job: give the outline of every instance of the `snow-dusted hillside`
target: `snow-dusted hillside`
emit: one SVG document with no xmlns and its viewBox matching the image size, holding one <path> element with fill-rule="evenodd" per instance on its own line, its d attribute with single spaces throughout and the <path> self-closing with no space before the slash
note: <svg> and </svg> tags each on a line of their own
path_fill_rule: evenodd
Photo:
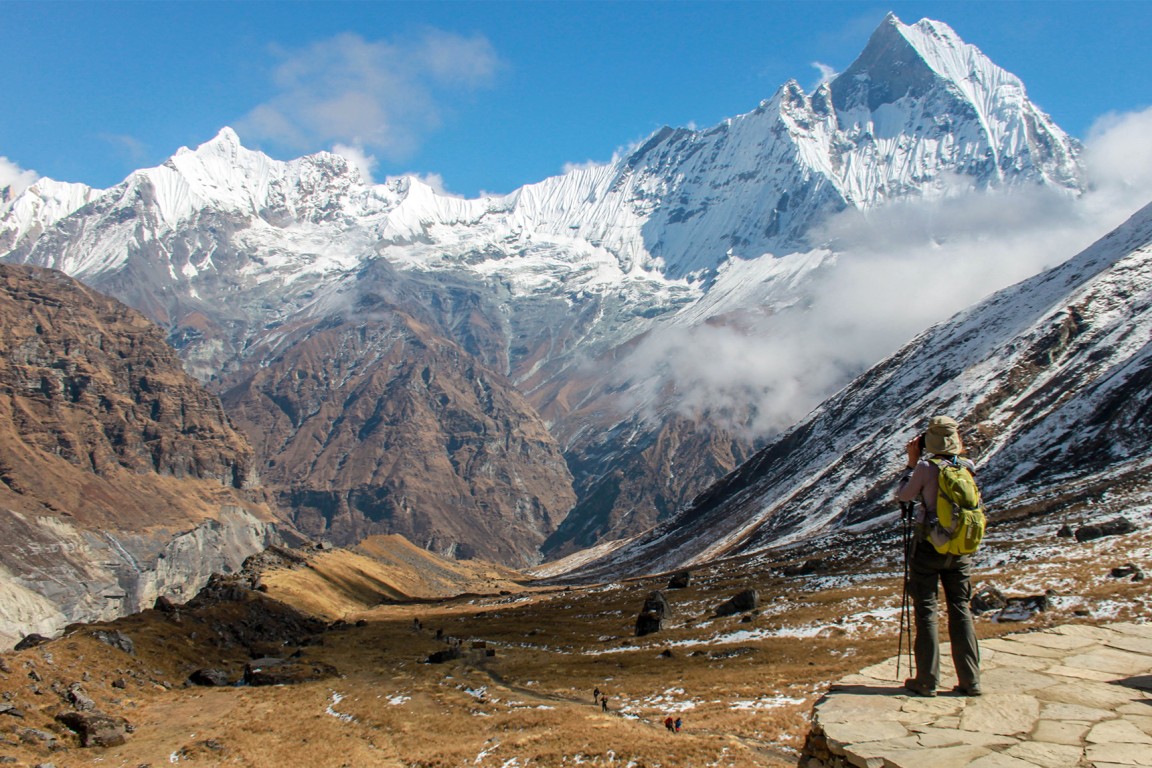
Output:
<svg viewBox="0 0 1152 768">
<path fill-rule="evenodd" d="M 581 497 L 572 529 L 591 539 L 639 530 L 673 510 L 749 453 L 760 433 L 747 428 L 756 419 L 777 425 L 787 414 L 765 419 L 772 402 L 682 403 L 686 387 L 653 374 L 685 356 L 661 331 L 706 333 L 712 327 L 764 329 L 747 319 L 769 317 L 806 302 L 818 276 L 836 268 L 836 256 L 813 232 L 832 213 L 963 191 L 1042 187 L 1075 193 L 1079 188 L 1078 146 L 1026 99 L 1023 85 L 937 21 L 904 24 L 889 15 L 849 70 L 810 94 L 791 81 L 752 111 L 702 131 L 665 128 L 610 164 L 580 168 L 500 196 L 469 200 L 443 196 L 413 177 L 367 185 L 350 163 L 326 152 L 282 163 L 244 147 L 231 129 L 103 192 L 38 184 L 0 210 L 0 259 L 60 269 L 140 309 L 165 327 L 194 375 L 221 388 L 276 360 L 296 326 L 323 318 L 356 318 L 349 296 L 376 294 L 518 384 L 564 447 Z"/>
<path fill-rule="evenodd" d="M 580 574 L 598 576 L 657 571 L 798 542 L 854 527 L 867 528 L 897 515 L 891 494 L 905 461 L 903 445 L 937 413 L 958 417 L 992 516 L 1016 509 L 1055 514 L 1068 499 L 1097 500 L 1135 489 L 1148 490 L 1147 474 L 1152 462 L 1145 449 L 1152 439 L 1152 409 L 1148 395 L 1152 379 L 1152 208 L 1150 204 L 1113 232 L 1066 263 L 1008 289 L 930 329 L 865 374 L 700 497 L 692 507 L 598 561 L 583 566 Z"/>
</svg>

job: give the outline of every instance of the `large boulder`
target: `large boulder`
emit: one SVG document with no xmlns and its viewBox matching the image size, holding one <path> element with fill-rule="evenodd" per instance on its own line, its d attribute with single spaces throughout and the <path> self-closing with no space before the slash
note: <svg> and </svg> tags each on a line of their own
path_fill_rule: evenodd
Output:
<svg viewBox="0 0 1152 768">
<path fill-rule="evenodd" d="M 98 712 L 87 712 L 73 711 L 59 714 L 55 719 L 78 734 L 82 747 L 111 747 L 125 744 L 128 729 L 128 721 L 123 718 Z"/>
<path fill-rule="evenodd" d="M 662 591 L 654 591 L 647 596 L 637 619 L 636 628 L 636 636 L 642 636 L 660 631 L 664 621 L 671 613 L 671 608 Z"/>
<path fill-rule="evenodd" d="M 117 630 L 95 630 L 90 634 L 93 638 L 112 647 L 120 650 L 129 655 L 135 655 L 135 649 L 134 642 L 125 634 Z"/>
<path fill-rule="evenodd" d="M 31 633 L 22 638 L 14 647 L 14 650 L 19 651 L 29 649 L 50 641 L 50 638 L 37 633 Z"/>
<path fill-rule="evenodd" d="M 717 607 L 715 613 L 717 617 L 729 616 L 754 610 L 758 608 L 760 603 L 760 599 L 757 590 L 753 589 L 746 589 L 737 594 L 724 603 Z"/>
<path fill-rule="evenodd" d="M 683 589 L 689 587 L 691 580 L 691 571 L 681 571 L 671 576 L 668 585 L 668 589 Z"/>
<path fill-rule="evenodd" d="M 1079 542 L 1089 541 L 1108 536 L 1128 534 L 1135 531 L 1136 527 L 1128 518 L 1118 517 L 1102 523 L 1086 525 L 1081 527 L 1075 531 L 1075 539 Z"/>
<path fill-rule="evenodd" d="M 970 603 L 971 609 L 973 613 L 978 614 L 989 612 L 995 610 L 1001 610 L 1007 605 L 1007 598 L 999 589 L 991 585 L 984 585 L 975 592 L 972 597 Z"/>
<path fill-rule="evenodd" d="M 249 685 L 256 686 L 291 684 L 319 680 L 337 676 L 338 672 L 335 667 L 324 662 L 296 659 L 290 660 L 266 658 L 252 661 L 245 666 L 243 681 Z"/>
<path fill-rule="evenodd" d="M 230 682 L 227 674 L 221 670 L 209 668 L 203 668 L 195 671 L 189 676 L 188 681 L 193 685 L 209 687 L 217 687 L 228 686 Z"/>
<path fill-rule="evenodd" d="M 653 611 L 646 611 L 639 614 L 637 618 L 635 634 L 639 637 L 655 633 L 661 631 L 663 622 L 663 616 Z"/>
</svg>

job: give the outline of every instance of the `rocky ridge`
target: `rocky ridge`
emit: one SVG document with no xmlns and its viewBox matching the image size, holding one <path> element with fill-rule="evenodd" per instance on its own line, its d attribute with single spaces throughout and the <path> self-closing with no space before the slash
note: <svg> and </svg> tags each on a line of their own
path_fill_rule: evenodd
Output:
<svg viewBox="0 0 1152 768">
<path fill-rule="evenodd" d="M 160 594 L 192 595 L 214 571 L 230 569 L 277 537 L 271 512 L 257 489 L 251 449 L 231 425 L 218 400 L 182 370 L 180 361 L 151 320 L 57 272 L 0 264 L 0 477 L 0 587 L 4 594 L 0 631 L 8 644 L 31 631 L 51 633 L 69 622 L 113 617 L 148 607 Z"/>
</svg>

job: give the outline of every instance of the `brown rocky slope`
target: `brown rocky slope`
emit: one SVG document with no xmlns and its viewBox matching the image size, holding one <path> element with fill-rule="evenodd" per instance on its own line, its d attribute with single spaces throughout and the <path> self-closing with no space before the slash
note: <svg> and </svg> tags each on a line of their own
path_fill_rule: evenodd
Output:
<svg viewBox="0 0 1152 768">
<path fill-rule="evenodd" d="M 398 533 L 427 549 L 452 558 L 482 558 L 519 567 L 539 562 L 539 546 L 555 529 L 575 502 L 571 476 L 560 450 L 541 419 L 508 380 L 410 314 L 392 307 L 376 294 L 364 293 L 347 312 L 276 329 L 252 355 L 262 364 L 224 394 L 222 400 L 263 461 L 261 475 L 283 508 L 291 509 L 296 527 L 312 536 L 348 546 L 370 535 Z"/>
<path fill-rule="evenodd" d="M 251 449 L 230 424 L 218 400 L 186 374 L 158 328 L 140 314 L 56 271 L 0 264 L 0 508 L 0 639 L 9 644 L 27 631 L 50 633 L 69 621 L 107 618 L 145 608 L 160 594 L 191 595 L 213 571 L 233 568 L 276 536 L 270 511 L 253 485 Z"/>
</svg>

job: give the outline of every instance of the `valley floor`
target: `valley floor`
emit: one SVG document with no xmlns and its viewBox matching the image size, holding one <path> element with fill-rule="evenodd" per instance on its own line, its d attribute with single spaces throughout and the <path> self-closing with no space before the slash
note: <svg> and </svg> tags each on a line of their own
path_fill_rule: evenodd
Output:
<svg viewBox="0 0 1152 768">
<path fill-rule="evenodd" d="M 528 768 L 576 765 L 657 768 L 720 766 L 795 766 L 810 727 L 811 711 L 834 682 L 897 653 L 901 566 L 895 537 L 874 535 L 823 543 L 820 547 L 698 568 L 688 588 L 670 590 L 665 576 L 588 587 L 501 583 L 502 593 L 414 603 L 364 604 L 330 601 L 327 615 L 314 596 L 341 583 L 362 596 L 349 571 L 327 571 L 321 558 L 302 569 L 267 572 L 259 598 L 301 599 L 309 579 L 316 579 L 309 607 L 329 623 L 321 633 L 285 648 L 221 639 L 240 626 L 257 633 L 274 619 L 222 603 L 207 610 L 149 611 L 102 626 L 132 639 L 133 655 L 96 639 L 88 626 L 41 646 L 0 656 L 0 758 L 16 766 L 114 766 L 175 765 L 354 767 L 363 766 Z M 1023 521 L 994 528 L 977 569 L 977 585 L 994 585 L 1010 597 L 1049 593 L 1047 610 L 1021 621 L 977 620 L 981 638 L 1066 624 L 1147 623 L 1152 616 L 1149 582 L 1111 576 L 1111 568 L 1131 563 L 1152 569 L 1151 507 L 1130 510 L 1137 532 L 1081 543 L 1056 536 L 1056 523 Z M 184 683 L 198 667 L 219 668 L 235 681 L 252 655 L 289 655 L 297 651 L 308 661 L 331 664 L 339 674 L 324 679 L 277 686 L 197 687 Z M 126 718 L 134 728 L 122 746 L 84 748 L 52 716 L 65 709 L 71 685 L 78 682 L 100 710 Z M 673 613 L 657 634 L 635 638 L 635 620 L 647 595 L 663 589 Z M 747 587 L 757 589 L 762 602 L 756 611 L 718 619 L 715 607 Z M 430 654 L 459 646 L 460 658 L 426 664 Z M 667 716 L 683 720 L 678 734 L 663 727 Z M 594 688 L 608 695 L 607 711 L 593 701 Z M 784 568 L 806 564 L 805 575 L 785 576 Z"/>
</svg>

